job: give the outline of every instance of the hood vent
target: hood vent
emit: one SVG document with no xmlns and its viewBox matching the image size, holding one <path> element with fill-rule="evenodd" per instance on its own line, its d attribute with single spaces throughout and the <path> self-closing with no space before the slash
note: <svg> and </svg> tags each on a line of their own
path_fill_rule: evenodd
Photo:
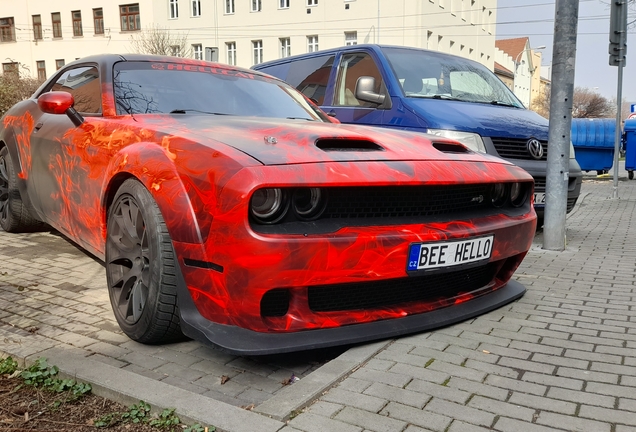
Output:
<svg viewBox="0 0 636 432">
<path fill-rule="evenodd" d="M 384 151 L 384 148 L 374 142 L 367 140 L 347 139 L 330 138 L 326 139 L 321 139 L 317 140 L 315 145 L 320 149 L 327 152 L 334 151 Z"/>
<path fill-rule="evenodd" d="M 467 153 L 471 151 L 464 146 L 460 144 L 449 143 L 443 142 L 433 142 L 433 147 L 440 151 L 444 153 Z"/>
</svg>

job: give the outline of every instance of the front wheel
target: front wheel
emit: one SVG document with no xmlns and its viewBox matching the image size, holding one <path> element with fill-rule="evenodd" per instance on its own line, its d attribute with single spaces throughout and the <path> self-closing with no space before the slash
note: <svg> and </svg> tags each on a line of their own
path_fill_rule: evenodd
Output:
<svg viewBox="0 0 636 432">
<path fill-rule="evenodd" d="M 107 281 L 110 299 L 116 319 L 123 332 L 132 339 L 141 343 L 156 344 L 176 341 L 184 338 L 180 328 L 177 300 L 175 265 L 178 265 L 167 228 L 158 206 L 146 188 L 135 179 L 128 179 L 120 187 L 109 210 L 107 223 L 106 260 Z"/>
</svg>

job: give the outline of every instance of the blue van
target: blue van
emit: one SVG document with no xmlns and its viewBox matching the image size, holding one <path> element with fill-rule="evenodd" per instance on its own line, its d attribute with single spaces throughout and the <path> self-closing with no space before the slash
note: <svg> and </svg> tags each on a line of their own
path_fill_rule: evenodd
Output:
<svg viewBox="0 0 636 432">
<path fill-rule="evenodd" d="M 258 64 L 252 68 L 279 78 L 294 86 L 323 109 L 328 115 L 333 116 L 343 123 L 388 127 L 439 135 L 457 140 L 473 150 L 501 157 L 527 170 L 535 179 L 535 208 L 541 222 L 544 213 L 548 142 L 548 120 L 525 108 L 512 92 L 488 69 L 475 61 L 443 53 L 415 48 L 378 45 L 353 45 L 295 56 Z M 582 174 L 571 145 L 570 152 L 567 212 L 572 210 L 580 193 Z"/>
</svg>

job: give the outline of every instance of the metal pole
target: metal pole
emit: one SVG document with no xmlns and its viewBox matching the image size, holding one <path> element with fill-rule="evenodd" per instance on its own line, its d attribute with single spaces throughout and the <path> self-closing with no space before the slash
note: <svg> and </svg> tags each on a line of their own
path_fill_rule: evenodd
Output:
<svg viewBox="0 0 636 432">
<path fill-rule="evenodd" d="M 549 148 L 547 159 L 546 198 L 544 221 L 544 249 L 553 250 L 564 250 L 566 242 L 566 232 L 565 228 L 567 204 L 567 197 L 569 174 L 569 149 L 571 129 L 572 104 L 579 4 L 579 0 L 556 0 L 555 9 L 554 40 L 553 44 L 551 100 L 550 105 Z"/>
<path fill-rule="evenodd" d="M 613 169 L 613 188 L 612 199 L 618 199 L 618 182 L 619 160 L 619 150 L 622 126 L 622 93 L 623 73 L 624 61 L 620 61 L 618 65 L 617 103 L 616 128 L 615 135 Z"/>
</svg>

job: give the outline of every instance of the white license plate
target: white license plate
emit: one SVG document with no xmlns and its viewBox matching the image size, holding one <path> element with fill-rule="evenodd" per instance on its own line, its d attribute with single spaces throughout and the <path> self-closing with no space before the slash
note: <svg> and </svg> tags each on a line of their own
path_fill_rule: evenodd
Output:
<svg viewBox="0 0 636 432">
<path fill-rule="evenodd" d="M 545 193 L 534 193 L 534 204 L 537 205 L 545 205 L 546 195 Z"/>
<path fill-rule="evenodd" d="M 428 243 L 418 243 L 410 245 L 407 267 L 407 271 L 423 270 L 440 268 L 476 262 L 490 259 L 492 252 L 494 239 L 494 235 L 489 236 L 451 241 Z"/>
</svg>

